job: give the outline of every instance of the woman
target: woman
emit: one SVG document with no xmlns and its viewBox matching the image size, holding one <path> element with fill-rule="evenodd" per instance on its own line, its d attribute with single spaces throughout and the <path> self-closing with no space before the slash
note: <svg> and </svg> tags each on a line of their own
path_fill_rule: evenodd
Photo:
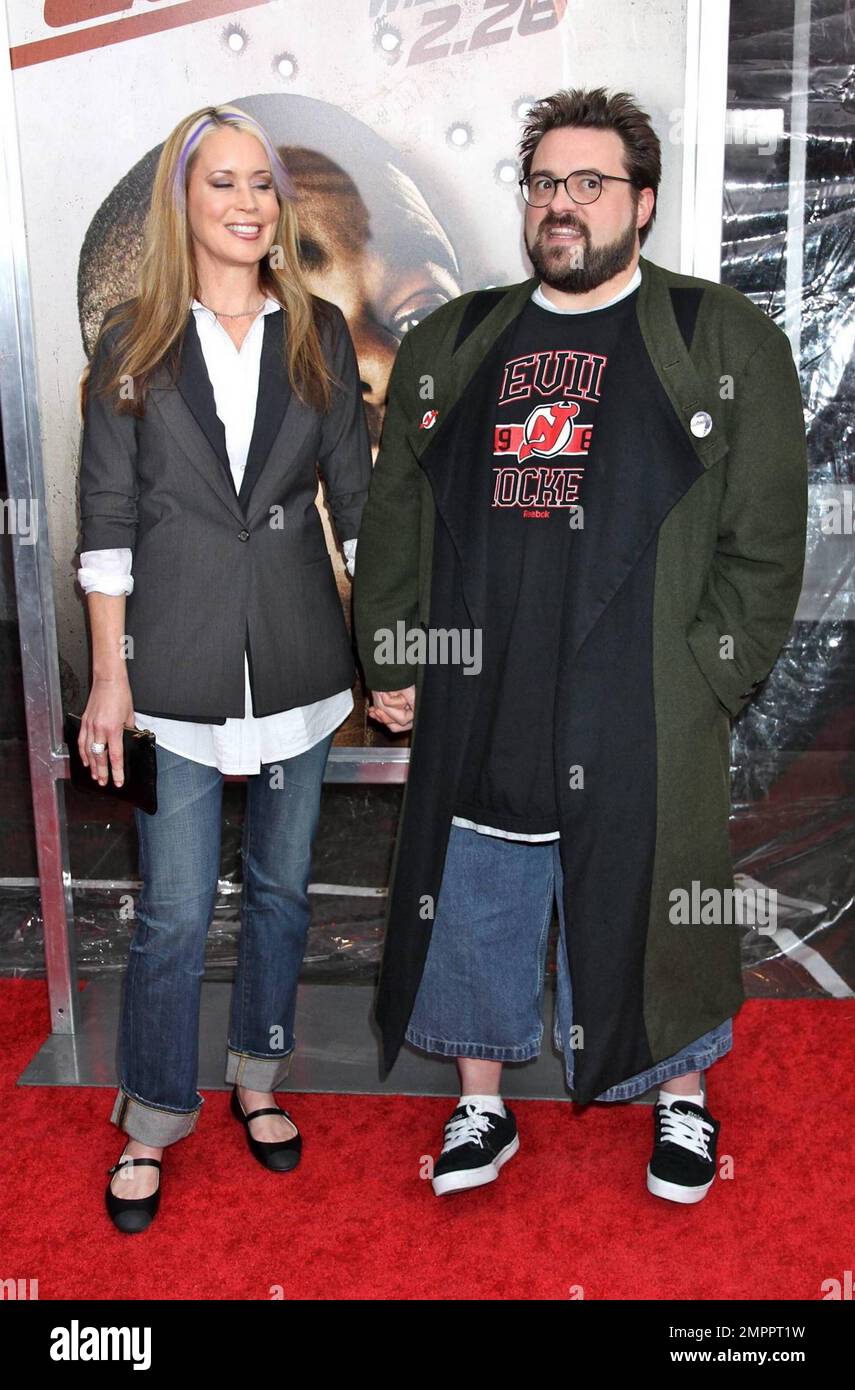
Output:
<svg viewBox="0 0 855 1390">
<path fill-rule="evenodd" d="M 355 354 L 341 310 L 309 292 L 298 261 L 294 185 L 264 129 L 236 106 L 197 110 L 178 124 L 163 147 L 155 179 L 136 296 L 105 316 L 83 395 L 83 444 L 80 473 L 81 569 L 92 633 L 93 681 L 81 724 L 80 753 L 97 782 L 122 781 L 122 728 L 137 726 L 157 734 L 158 811 L 153 817 L 135 810 L 142 882 L 120 1022 L 120 1084 L 111 1118 L 129 1137 L 105 1194 L 114 1225 L 128 1233 L 146 1229 L 159 1208 L 162 1150 L 193 1131 L 203 1102 L 197 1084 L 199 1002 L 206 937 L 217 891 L 223 773 L 247 773 L 240 941 L 228 1036 L 226 1080 L 234 1084 L 230 1105 L 254 1156 L 272 1171 L 290 1171 L 299 1160 L 301 1135 L 274 1098 L 293 1057 L 296 988 L 309 924 L 308 880 L 325 763 L 335 730 L 352 709 L 353 656 L 316 503 L 318 468 L 349 570 L 371 474 L 371 454 Z"/>
</svg>

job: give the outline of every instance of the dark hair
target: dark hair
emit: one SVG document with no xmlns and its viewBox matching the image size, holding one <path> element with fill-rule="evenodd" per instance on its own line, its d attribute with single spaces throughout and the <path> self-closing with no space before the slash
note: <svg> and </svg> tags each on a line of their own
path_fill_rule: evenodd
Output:
<svg viewBox="0 0 855 1390">
<path fill-rule="evenodd" d="M 543 136 L 553 129 L 569 127 L 613 130 L 623 140 L 625 172 L 633 180 L 633 196 L 637 199 L 638 189 L 652 187 L 656 198 L 661 177 L 661 144 L 651 124 L 649 115 L 638 107 L 630 94 L 621 91 L 610 95 L 604 87 L 590 90 L 574 89 L 562 90 L 535 103 L 528 112 L 519 147 L 523 179 L 528 178 L 536 148 Z M 654 221 L 657 206 L 655 202 L 647 223 L 639 230 L 639 242 L 643 245 Z"/>
</svg>

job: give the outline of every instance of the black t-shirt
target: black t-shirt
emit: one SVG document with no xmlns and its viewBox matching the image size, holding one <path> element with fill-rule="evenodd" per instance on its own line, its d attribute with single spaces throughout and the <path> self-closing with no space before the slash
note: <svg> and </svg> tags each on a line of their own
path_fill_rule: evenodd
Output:
<svg viewBox="0 0 855 1390">
<path fill-rule="evenodd" d="M 559 830 L 554 771 L 553 736 L 558 637 L 568 546 L 583 543 L 586 490 L 592 483 L 584 468 L 596 429 L 597 412 L 610 355 L 627 318 L 636 311 L 637 289 L 612 306 L 580 313 L 555 313 L 530 300 L 521 314 L 502 376 L 492 439 L 485 441 L 483 464 L 493 475 L 488 521 L 487 600 L 481 671 L 464 679 L 476 682 L 475 705 L 454 814 L 494 828 L 526 834 L 550 833 Z"/>
</svg>

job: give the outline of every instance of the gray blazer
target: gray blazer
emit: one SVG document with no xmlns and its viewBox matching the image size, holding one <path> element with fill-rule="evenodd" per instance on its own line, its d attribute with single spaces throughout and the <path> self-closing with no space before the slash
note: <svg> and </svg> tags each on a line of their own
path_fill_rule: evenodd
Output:
<svg viewBox="0 0 855 1390">
<path fill-rule="evenodd" d="M 251 712 L 244 710 L 244 651 L 248 654 L 254 716 L 264 716 L 316 701 L 352 686 L 356 665 L 316 500 L 319 467 L 339 542 L 356 538 L 373 468 L 355 350 L 341 309 L 317 298 L 320 311 L 325 357 L 344 389 L 333 386 L 333 403 L 325 416 L 303 404 L 291 390 L 281 358 L 285 312 L 265 315 L 255 422 L 240 494 L 234 489 L 225 440 L 192 311 L 182 338 L 180 374 L 174 387 L 164 363 L 153 372 L 143 420 L 115 413 L 109 400 L 89 392 L 84 418 L 79 484 L 82 550 L 128 546 L 133 552 L 134 589 L 126 600 L 126 633 L 131 639 L 128 669 L 135 711 L 213 724 Z M 119 330 L 103 327 L 92 363 L 93 385 Z"/>
</svg>

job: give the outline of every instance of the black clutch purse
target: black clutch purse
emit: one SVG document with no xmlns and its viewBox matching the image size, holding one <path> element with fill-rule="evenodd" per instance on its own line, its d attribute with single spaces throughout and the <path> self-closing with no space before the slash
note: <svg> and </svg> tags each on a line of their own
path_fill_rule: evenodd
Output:
<svg viewBox="0 0 855 1390">
<path fill-rule="evenodd" d="M 111 763 L 107 762 L 107 783 L 102 786 L 83 763 L 78 746 L 82 717 L 68 712 L 64 722 L 64 735 L 68 750 L 71 782 L 79 788 L 99 791 L 127 801 L 150 815 L 157 812 L 157 768 L 154 732 L 128 727 L 123 729 L 124 782 L 120 788 L 113 783 Z"/>
</svg>

